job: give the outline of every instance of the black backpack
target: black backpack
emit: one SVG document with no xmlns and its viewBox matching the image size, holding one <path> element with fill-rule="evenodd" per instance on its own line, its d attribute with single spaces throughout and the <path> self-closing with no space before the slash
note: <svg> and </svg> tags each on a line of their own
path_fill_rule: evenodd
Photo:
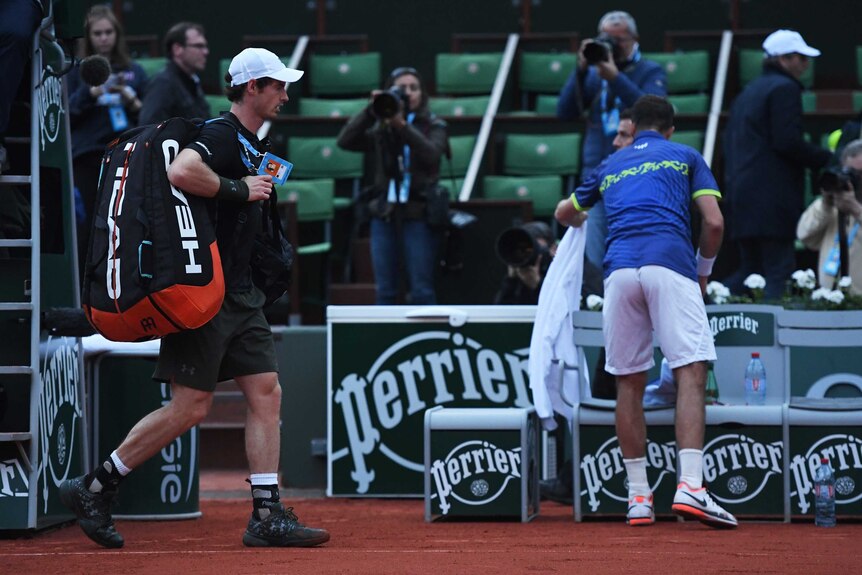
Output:
<svg viewBox="0 0 862 575">
<path fill-rule="evenodd" d="M 179 118 L 173 118 L 159 124 L 142 126 L 128 131 L 109 144 L 103 158 L 91 237 L 84 274 L 82 304 L 88 319 L 98 332 L 112 341 L 144 341 L 182 330 L 201 327 L 220 310 L 224 295 L 224 281 L 214 228 L 206 199 L 185 193 L 171 185 L 167 178 L 167 168 L 179 152 L 197 136 L 204 124 Z"/>
</svg>

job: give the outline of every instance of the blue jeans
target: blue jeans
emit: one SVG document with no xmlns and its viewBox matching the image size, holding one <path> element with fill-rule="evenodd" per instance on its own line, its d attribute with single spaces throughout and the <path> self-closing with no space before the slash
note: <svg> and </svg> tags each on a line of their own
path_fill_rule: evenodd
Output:
<svg viewBox="0 0 862 575">
<path fill-rule="evenodd" d="M 400 266 L 403 262 L 409 284 L 409 303 L 416 305 L 432 305 L 436 303 L 436 297 L 434 289 L 434 274 L 436 267 L 439 235 L 429 227 L 424 220 L 405 220 L 400 223 L 401 231 L 399 238 L 397 222 L 372 218 L 370 228 L 372 260 L 377 287 L 376 304 L 381 305 L 390 305 L 398 303 Z"/>
<path fill-rule="evenodd" d="M 762 237 L 763 238 L 746 238 L 739 241 L 740 265 L 739 269 L 725 280 L 725 284 L 733 294 L 742 294 L 748 289 L 744 287 L 743 281 L 751 274 L 756 273 L 762 275 L 766 282 L 764 293 L 765 299 L 780 299 L 785 291 L 785 285 L 795 270 L 795 248 L 793 239 L 786 239 Z"/>
</svg>

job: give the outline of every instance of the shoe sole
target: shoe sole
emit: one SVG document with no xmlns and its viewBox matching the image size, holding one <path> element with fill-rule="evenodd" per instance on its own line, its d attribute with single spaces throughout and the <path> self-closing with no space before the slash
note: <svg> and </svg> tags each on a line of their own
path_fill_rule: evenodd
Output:
<svg viewBox="0 0 862 575">
<path fill-rule="evenodd" d="M 626 521 L 628 525 L 637 527 L 638 526 L 649 526 L 655 523 L 655 518 L 633 518 Z"/>
<path fill-rule="evenodd" d="M 699 521 L 704 524 L 714 528 L 725 529 L 733 529 L 737 527 L 737 523 L 728 521 L 711 515 L 700 509 L 685 504 L 677 503 L 672 504 L 672 511 L 676 514 L 686 519 L 691 519 Z"/>
<path fill-rule="evenodd" d="M 272 540 L 255 535 L 247 530 L 243 537 L 243 544 L 248 547 L 313 547 L 330 541 L 330 534 L 328 533 L 320 537 L 294 541 L 283 543 L 277 540 Z"/>
</svg>

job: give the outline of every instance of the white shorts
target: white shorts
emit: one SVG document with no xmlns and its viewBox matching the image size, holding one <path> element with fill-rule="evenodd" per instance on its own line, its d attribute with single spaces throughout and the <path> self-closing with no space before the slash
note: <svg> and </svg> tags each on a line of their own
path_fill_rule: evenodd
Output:
<svg viewBox="0 0 862 575">
<path fill-rule="evenodd" d="M 645 266 L 640 268 L 625 268 L 614 271 L 604 282 L 605 299 L 603 305 L 603 331 L 606 348 L 606 370 L 615 375 L 625 375 L 646 371 L 654 366 L 653 332 L 671 369 L 701 361 L 714 361 L 716 357 L 713 338 L 708 322 L 699 284 L 672 270 L 659 266 Z"/>
</svg>

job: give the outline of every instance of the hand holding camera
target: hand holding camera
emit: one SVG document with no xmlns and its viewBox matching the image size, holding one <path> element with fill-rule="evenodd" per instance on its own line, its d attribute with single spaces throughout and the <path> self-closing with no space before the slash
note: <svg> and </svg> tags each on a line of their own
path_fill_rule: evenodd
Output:
<svg viewBox="0 0 862 575">
<path fill-rule="evenodd" d="M 579 67 L 583 70 L 589 65 L 594 65 L 602 78 L 606 80 L 614 80 L 620 72 L 616 62 L 623 60 L 622 49 L 617 39 L 613 36 L 606 34 L 601 34 L 595 38 L 586 39 L 582 42 L 579 53 Z"/>
<path fill-rule="evenodd" d="M 372 101 L 371 105 L 373 114 L 382 121 L 387 121 L 396 128 L 402 128 L 406 124 L 404 111 L 408 109 L 409 105 L 409 98 L 404 90 L 397 86 L 393 86 L 387 90 L 376 90 L 372 92 Z"/>
</svg>

